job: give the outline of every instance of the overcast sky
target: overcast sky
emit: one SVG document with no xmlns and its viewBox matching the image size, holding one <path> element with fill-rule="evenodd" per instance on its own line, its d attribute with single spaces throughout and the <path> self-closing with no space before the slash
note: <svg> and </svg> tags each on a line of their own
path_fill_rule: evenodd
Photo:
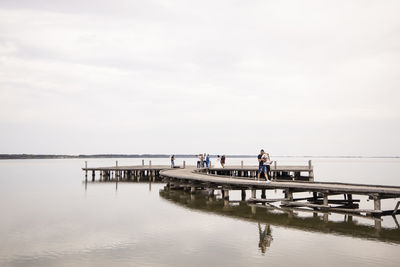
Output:
<svg viewBox="0 0 400 267">
<path fill-rule="evenodd" d="M 232 1 L 190 1 L 68 0 L 0 0 L 0 153 L 183 153 L 256 154 L 261 147 L 277 155 L 400 155 L 400 1 Z"/>
</svg>

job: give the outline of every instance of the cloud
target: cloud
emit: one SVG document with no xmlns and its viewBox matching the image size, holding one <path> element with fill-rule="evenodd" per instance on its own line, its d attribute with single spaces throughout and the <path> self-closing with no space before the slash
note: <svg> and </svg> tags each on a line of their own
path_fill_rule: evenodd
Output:
<svg viewBox="0 0 400 267">
<path fill-rule="evenodd" d="M 277 151 L 291 151 L 284 133 L 288 128 L 297 134 L 295 138 L 299 143 L 309 138 L 303 133 L 304 125 L 325 136 L 326 121 L 340 129 L 352 123 L 359 125 L 358 134 L 371 133 L 370 124 L 379 124 L 383 129 L 394 130 L 390 124 L 400 121 L 399 97 L 400 21 L 396 11 L 399 5 L 396 1 L 339 1 L 333 2 L 307 1 L 284 3 L 276 1 L 255 1 L 244 3 L 239 1 L 199 2 L 177 1 L 95 1 L 43 1 L 2 1 L 0 8 L 0 124 L 2 131 L 4 153 L 51 151 L 58 154 L 68 150 L 74 153 L 89 153 L 93 151 L 113 152 L 113 141 L 108 141 L 111 133 L 120 137 L 121 145 L 117 152 L 124 152 L 122 144 L 132 142 L 129 138 L 140 138 L 140 142 L 125 152 L 147 152 L 146 148 L 163 147 L 164 152 L 172 151 L 190 153 L 206 145 L 202 142 L 188 146 L 184 145 L 211 133 L 219 137 L 214 140 L 207 140 L 212 146 L 227 150 L 236 145 L 246 154 L 263 141 L 264 136 L 253 131 L 267 132 L 274 137 Z M 66 129 L 74 129 L 76 138 L 68 143 L 51 143 L 40 146 L 12 137 L 16 131 L 26 130 L 36 126 L 37 135 L 53 139 L 54 129 L 58 129 L 62 136 Z M 360 143 L 348 141 L 337 147 L 330 147 L 326 154 L 337 154 L 351 146 L 356 153 L 371 153 L 362 146 L 385 136 L 376 132 Z M 399 146 L 395 140 L 388 139 L 378 153 L 397 153 Z M 310 144 L 294 147 L 293 153 L 319 153 L 318 145 Z M 154 138 L 169 142 L 154 133 L 180 137 L 175 143 L 154 145 Z M 334 130 L 330 137 L 337 141 L 348 140 L 346 133 Z M 78 139 L 85 139 L 89 144 L 83 152 L 78 145 L 71 144 Z M 87 136 L 94 133 L 103 141 L 100 146 Z M 245 150 L 240 142 L 246 143 L 250 149 Z M 275 133 L 271 133 L 271 124 Z"/>
</svg>

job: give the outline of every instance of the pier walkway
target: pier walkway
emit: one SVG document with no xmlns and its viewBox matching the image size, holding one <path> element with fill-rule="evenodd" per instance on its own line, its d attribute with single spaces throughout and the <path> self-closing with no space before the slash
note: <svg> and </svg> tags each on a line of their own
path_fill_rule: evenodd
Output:
<svg viewBox="0 0 400 267">
<path fill-rule="evenodd" d="M 269 204 L 278 202 L 281 203 L 281 207 L 294 207 L 342 213 L 352 213 L 378 217 L 386 215 L 392 215 L 400 213 L 399 209 L 400 201 L 393 210 L 381 210 L 381 199 L 396 198 L 400 197 L 400 187 L 394 186 L 388 186 L 342 183 L 274 180 L 272 182 L 262 181 L 240 177 L 223 175 L 209 174 L 207 169 L 184 168 L 186 169 L 162 170 L 159 175 L 164 178 L 167 183 L 167 188 L 178 189 L 186 189 L 193 193 L 197 190 L 208 190 L 212 195 L 215 190 L 220 190 L 223 198 L 229 200 L 229 190 L 241 190 L 242 194 L 242 201 L 258 204 Z M 373 209 L 360 209 L 358 203 L 361 200 L 353 199 L 353 195 L 367 195 L 374 203 Z M 278 189 L 283 190 L 284 195 L 280 198 L 267 199 L 266 195 L 266 190 L 276 190 Z M 305 197 L 295 198 L 293 194 L 302 192 L 313 192 L 313 197 Z M 343 195 L 345 199 L 328 199 L 334 195 Z M 251 198 L 246 199 L 246 190 L 251 190 Z M 261 190 L 261 198 L 256 198 L 256 194 L 257 190 Z M 242 169 L 236 169 L 235 173 L 240 173 Z"/>
</svg>

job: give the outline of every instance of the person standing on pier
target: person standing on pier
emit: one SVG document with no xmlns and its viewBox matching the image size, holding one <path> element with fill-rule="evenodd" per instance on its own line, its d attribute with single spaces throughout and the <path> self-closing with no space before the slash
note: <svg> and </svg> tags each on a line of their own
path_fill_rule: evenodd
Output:
<svg viewBox="0 0 400 267">
<path fill-rule="evenodd" d="M 205 158 L 204 160 L 204 155 L 202 154 L 200 154 L 200 167 L 203 168 L 204 168 L 204 162 Z"/>
<path fill-rule="evenodd" d="M 200 154 L 196 157 L 198 157 L 197 166 L 197 168 L 200 168 L 201 166 L 201 154 Z"/>
<path fill-rule="evenodd" d="M 210 162 L 210 158 L 209 154 L 207 154 L 206 159 L 206 167 L 209 168 Z"/>
<path fill-rule="evenodd" d="M 264 168 L 265 166 L 264 171 L 267 181 L 268 182 L 272 180 L 271 177 L 270 166 L 272 162 L 271 162 L 269 153 L 265 153 L 263 154 Z"/>
<path fill-rule="evenodd" d="M 225 165 L 225 159 L 226 159 L 225 155 L 222 155 L 220 162 L 222 167 L 223 169 Z"/>
<path fill-rule="evenodd" d="M 171 168 L 174 168 L 175 167 L 174 163 L 175 157 L 174 155 L 171 155 Z"/>
<path fill-rule="evenodd" d="M 265 180 L 268 180 L 265 173 L 266 173 L 266 167 L 264 165 L 265 159 L 264 154 L 265 156 L 265 153 L 263 149 L 261 149 L 260 152 L 261 153 L 257 156 L 259 164 L 259 168 L 257 176 L 258 181 L 260 181 L 261 172 L 262 173 L 263 173 L 265 178 L 267 179 Z"/>
</svg>

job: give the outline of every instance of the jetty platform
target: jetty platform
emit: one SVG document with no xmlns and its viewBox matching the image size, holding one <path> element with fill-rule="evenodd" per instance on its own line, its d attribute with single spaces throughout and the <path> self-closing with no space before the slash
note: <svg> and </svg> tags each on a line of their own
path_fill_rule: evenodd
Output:
<svg viewBox="0 0 400 267">
<path fill-rule="evenodd" d="M 117 182 L 126 181 L 140 181 L 144 179 L 151 182 L 160 181 L 164 182 L 169 190 L 184 190 L 193 194 L 200 190 L 214 196 L 215 191 L 220 191 L 222 197 L 229 205 L 229 192 L 236 189 L 241 191 L 241 201 L 254 205 L 269 205 L 279 203 L 280 207 L 307 211 L 314 210 L 328 212 L 349 213 L 367 217 L 378 217 L 399 214 L 400 200 L 391 210 L 382 210 L 380 200 L 400 198 L 400 186 L 394 186 L 342 183 L 314 182 L 313 167 L 310 160 L 306 166 L 280 166 L 275 163 L 271 168 L 272 183 L 264 180 L 259 181 L 255 179 L 258 172 L 258 166 L 244 166 L 242 162 L 241 166 L 227 166 L 223 168 L 198 168 L 191 166 L 186 166 L 185 162 L 180 166 L 173 168 L 167 166 L 146 164 L 142 160 L 142 165 L 134 166 L 119 166 L 117 161 L 115 166 L 105 167 L 88 167 L 85 163 L 85 181 L 88 181 L 88 172 L 92 172 L 92 182 L 96 181 L 96 171 L 100 174 L 99 181 L 113 181 Z M 373 207 L 362 210 L 359 206 L 360 199 L 354 199 L 354 195 L 366 196 L 373 201 Z M 282 190 L 282 196 L 278 198 L 266 198 L 269 190 L 275 191 Z M 305 197 L 301 193 L 312 193 L 312 196 Z M 246 197 L 247 190 L 251 192 L 251 197 Z M 261 198 L 257 198 L 257 192 L 261 192 Z"/>
</svg>

